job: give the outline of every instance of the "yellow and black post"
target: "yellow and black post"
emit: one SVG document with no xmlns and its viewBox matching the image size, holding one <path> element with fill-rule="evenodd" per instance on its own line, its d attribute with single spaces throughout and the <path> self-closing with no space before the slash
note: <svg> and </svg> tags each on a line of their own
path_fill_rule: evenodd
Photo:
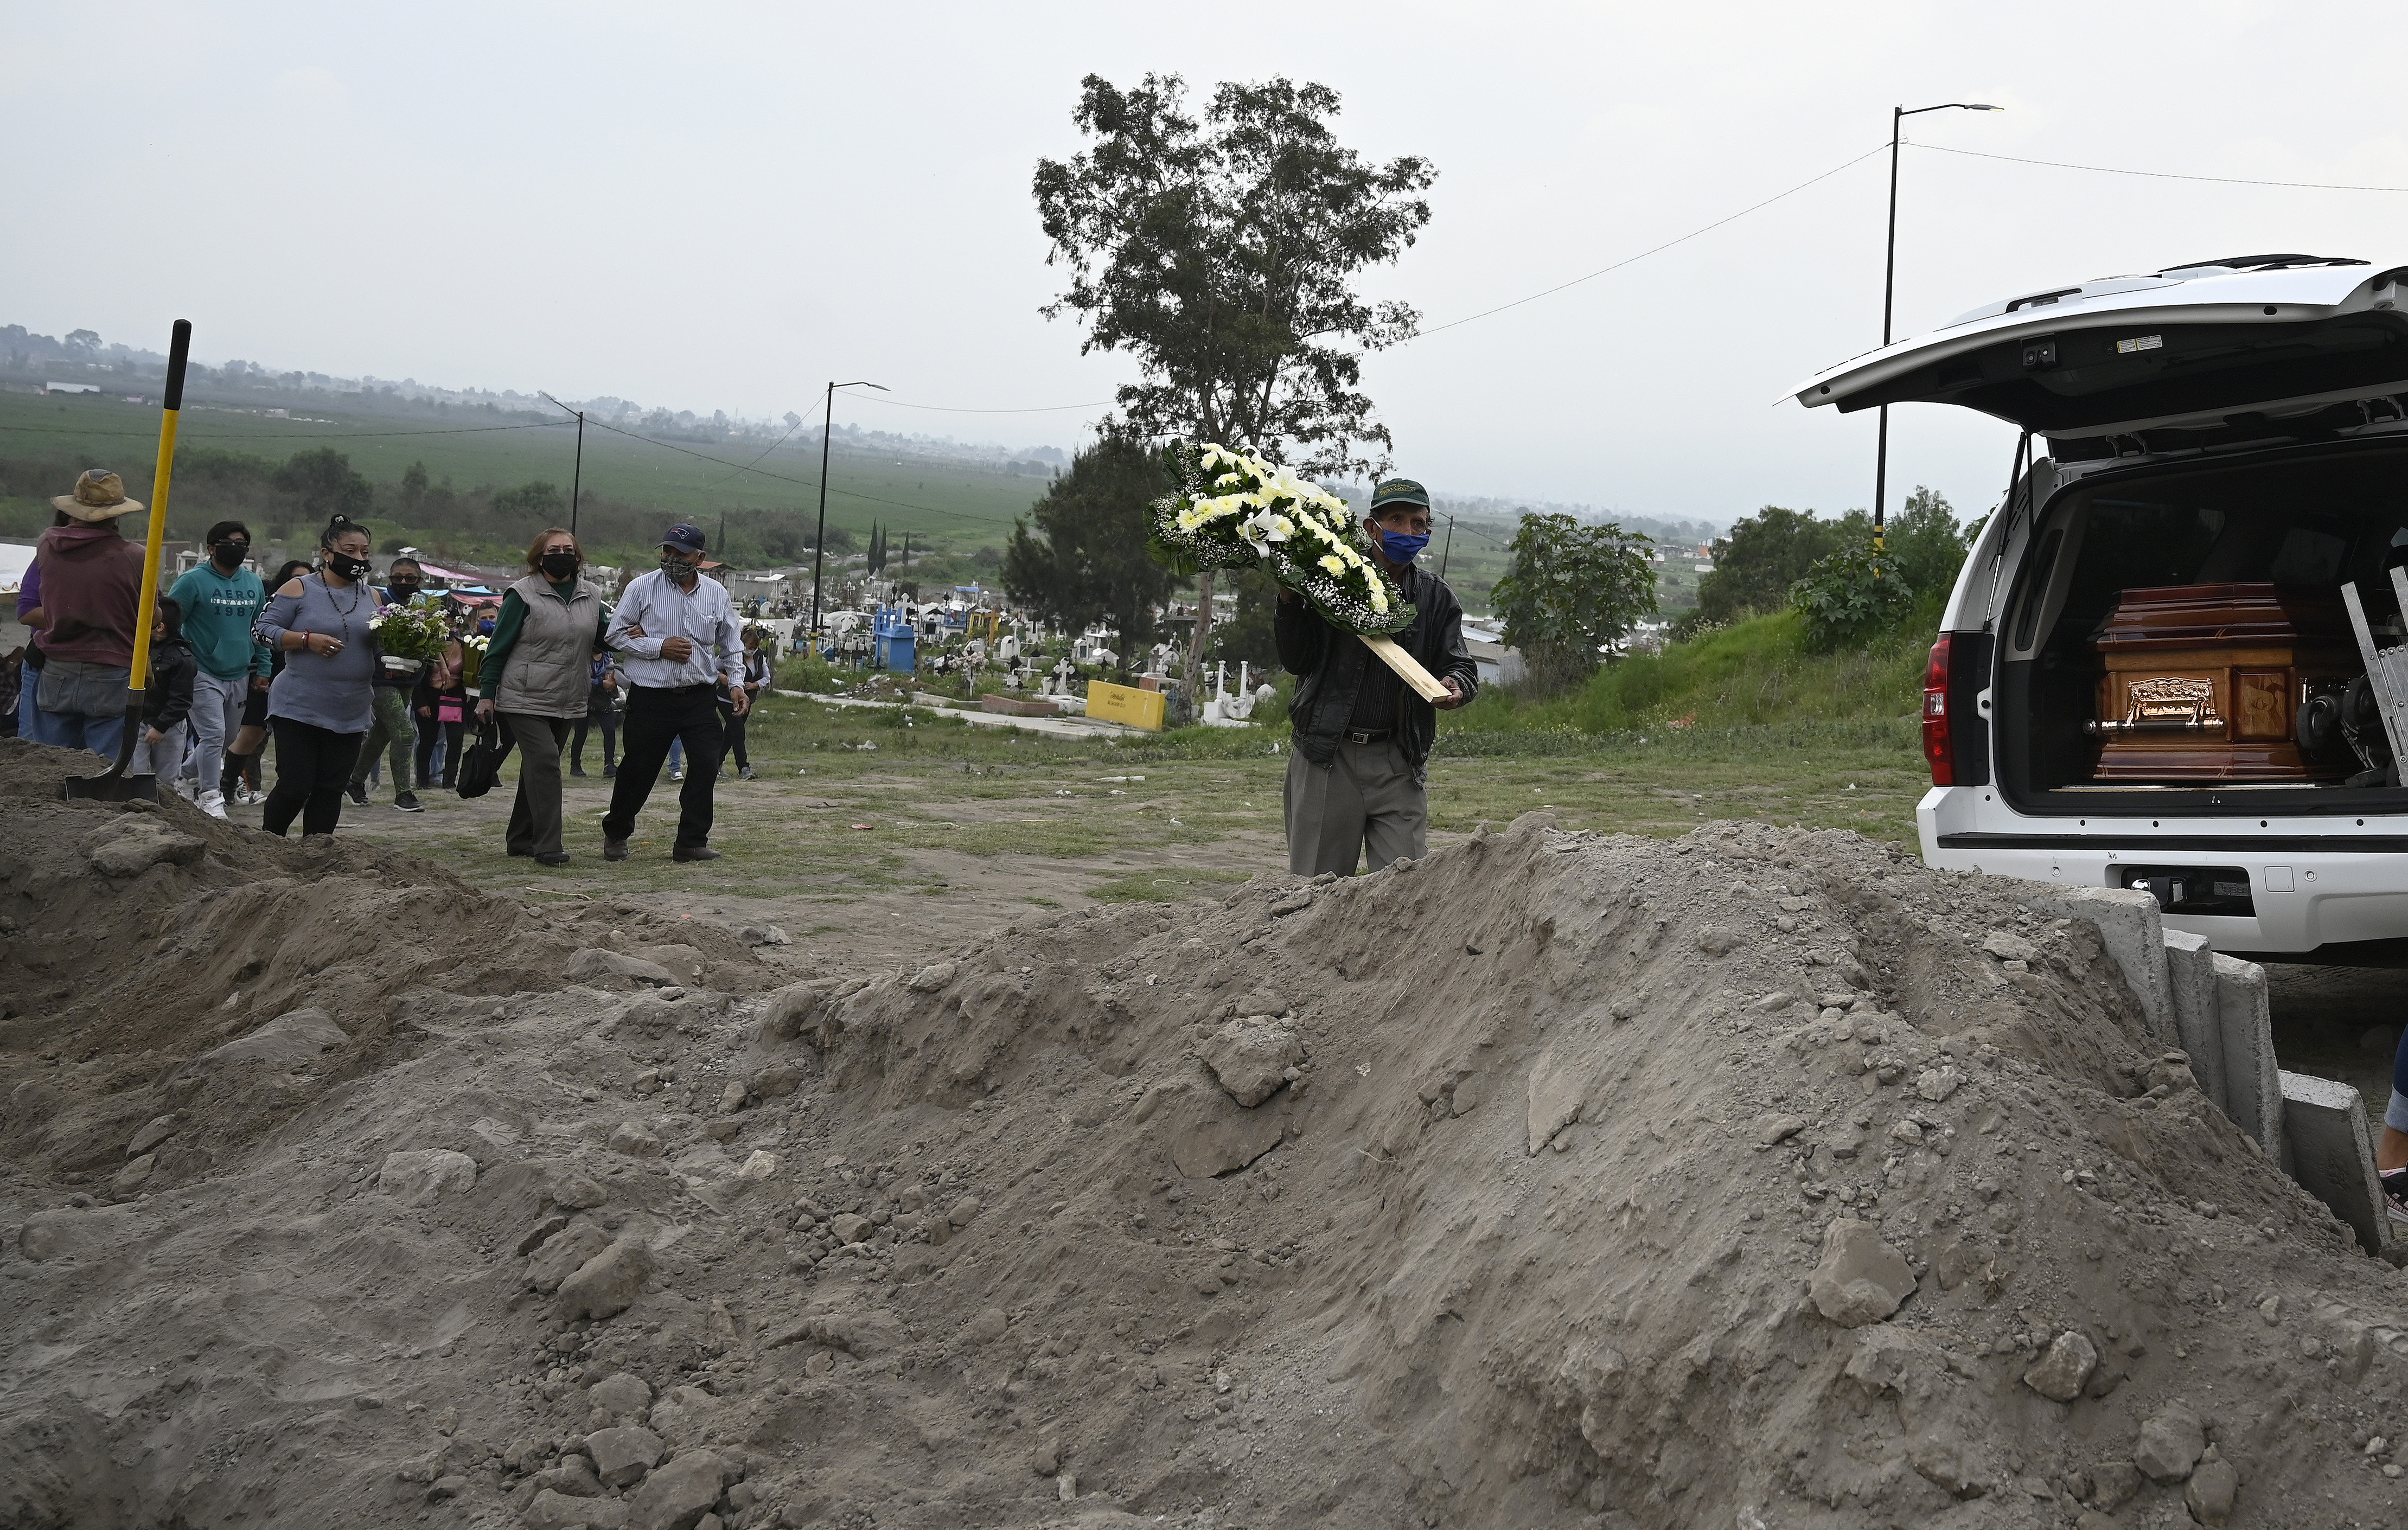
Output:
<svg viewBox="0 0 2408 1530">
<path fill-rule="evenodd" d="M 115 763 L 100 776 L 70 778 L 63 784 L 64 797 L 113 801 L 157 800 L 156 776 L 127 776 L 126 771 L 143 725 L 142 716 L 149 680 L 150 653 L 159 590 L 160 565 L 167 515 L 172 469 L 192 327 L 187 320 L 175 321 L 163 400 L 163 412 L 152 487 L 147 539 L 122 732 Z"/>
</svg>

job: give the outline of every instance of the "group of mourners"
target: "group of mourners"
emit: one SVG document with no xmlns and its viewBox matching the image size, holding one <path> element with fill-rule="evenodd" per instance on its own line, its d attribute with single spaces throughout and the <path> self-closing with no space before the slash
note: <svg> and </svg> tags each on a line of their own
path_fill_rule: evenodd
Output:
<svg viewBox="0 0 2408 1530">
<path fill-rule="evenodd" d="M 411 786 L 456 782 L 472 718 L 494 762 L 515 750 L 521 765 L 507 836 L 508 852 L 554 866 L 567 862 L 563 811 L 563 754 L 577 776 L 589 728 L 600 723 L 605 775 L 615 778 L 600 849 L 606 861 L 626 860 L 636 821 L 674 749 L 683 756 L 675 861 L 710 861 L 714 784 L 728 751 L 748 778 L 743 724 L 771 669 L 757 632 L 740 628 L 725 587 L 702 574 L 706 538 L 685 522 L 664 532 L 658 567 L 627 580 L 614 607 L 587 575 L 575 534 L 550 527 L 528 547 L 525 575 L 507 587 L 495 617 L 457 621 L 437 658 L 408 661 L 380 653 L 374 622 L 386 608 L 432 604 L 420 565 L 402 556 L 374 586 L 368 530 L 338 513 L 322 530 L 314 561 L 289 560 L 265 583 L 249 565 L 252 537 L 242 522 L 221 521 L 206 534 L 209 556 L 157 598 L 140 723 L 126 770 L 185 790 L 201 810 L 223 819 L 229 806 L 262 805 L 261 827 L 273 834 L 333 834 L 347 798 L 365 806 L 366 780 L 381 750 L 401 811 L 423 810 Z M 20 736 L 116 758 L 122 750 L 146 547 L 122 535 L 120 518 L 143 510 L 115 474 L 92 469 L 61 497 L 20 591 L 18 619 L 33 632 L 22 656 L 15 719 Z M 258 756 L 273 737 L 274 787 L 258 795 Z"/>
</svg>

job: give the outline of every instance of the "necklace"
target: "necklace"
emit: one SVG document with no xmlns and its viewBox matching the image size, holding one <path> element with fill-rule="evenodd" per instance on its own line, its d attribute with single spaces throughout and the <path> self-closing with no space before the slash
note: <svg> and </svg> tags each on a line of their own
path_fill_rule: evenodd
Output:
<svg viewBox="0 0 2408 1530">
<path fill-rule="evenodd" d="M 362 600 L 361 586 L 356 580 L 351 586 L 352 597 L 349 607 L 337 605 L 333 589 L 326 585 L 322 574 L 320 577 L 322 589 L 326 591 L 329 608 L 336 613 L 342 627 L 341 642 L 348 648 L 352 641 L 350 616 L 357 610 Z"/>
</svg>

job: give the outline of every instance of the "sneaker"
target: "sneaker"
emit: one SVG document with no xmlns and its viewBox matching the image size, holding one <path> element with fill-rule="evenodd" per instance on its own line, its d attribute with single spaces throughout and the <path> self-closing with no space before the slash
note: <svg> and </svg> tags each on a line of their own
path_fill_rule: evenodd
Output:
<svg viewBox="0 0 2408 1530">
<path fill-rule="evenodd" d="M 738 779 L 749 780 L 755 779 L 753 768 L 748 765 L 738 767 Z"/>
<path fill-rule="evenodd" d="M 670 770 L 667 774 L 667 779 L 673 782 L 681 781 L 684 778 L 684 771 L 681 768 Z"/>
<path fill-rule="evenodd" d="M 2381 1173 L 2380 1177 L 2386 1206 L 2390 1221 L 2396 1223 L 2408 1224 L 2408 1167 Z"/>
<path fill-rule="evenodd" d="M 680 847 L 673 850 L 673 861 L 681 863 L 709 861 L 721 858 L 722 851 L 705 846 L 695 847 Z"/>
<path fill-rule="evenodd" d="M 615 778 L 619 772 L 615 765 L 606 765 L 601 771 L 601 775 L 606 778 Z"/>
<path fill-rule="evenodd" d="M 201 794 L 195 804 L 203 813 L 223 821 L 227 816 L 225 809 L 223 794 L 212 791 Z"/>
<path fill-rule="evenodd" d="M 413 793 L 405 792 L 397 794 L 394 804 L 396 810 L 408 813 L 422 812 L 425 810 Z"/>
<path fill-rule="evenodd" d="M 348 783 L 345 793 L 354 805 L 364 807 L 367 805 L 368 800 L 365 785 L 358 782 Z"/>
<path fill-rule="evenodd" d="M 572 765 L 568 774 L 573 777 L 584 777 L 587 773 L 579 765 Z"/>
</svg>

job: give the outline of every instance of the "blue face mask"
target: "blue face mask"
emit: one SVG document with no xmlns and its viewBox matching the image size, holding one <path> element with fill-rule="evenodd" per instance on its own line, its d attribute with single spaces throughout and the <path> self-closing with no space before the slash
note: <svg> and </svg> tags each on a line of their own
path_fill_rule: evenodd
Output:
<svg viewBox="0 0 2408 1530">
<path fill-rule="evenodd" d="M 1399 564 L 1412 564 L 1430 540 L 1429 534 L 1410 535 L 1383 530 L 1382 534 L 1383 550 L 1389 559 Z"/>
</svg>

